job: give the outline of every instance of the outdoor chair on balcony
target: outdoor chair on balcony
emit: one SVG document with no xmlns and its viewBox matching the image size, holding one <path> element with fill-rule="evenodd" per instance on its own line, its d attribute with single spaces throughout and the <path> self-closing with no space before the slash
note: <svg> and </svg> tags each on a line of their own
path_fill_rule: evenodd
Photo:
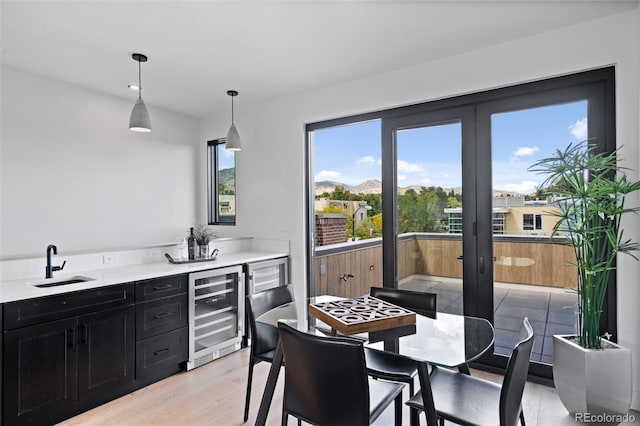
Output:
<svg viewBox="0 0 640 426">
<path fill-rule="evenodd" d="M 272 362 L 279 337 L 278 330 L 274 327 L 268 325 L 256 323 L 256 318 L 273 308 L 293 301 L 293 295 L 291 285 L 281 286 L 250 295 L 246 297 L 246 308 L 250 330 L 251 341 L 249 366 L 244 414 L 244 423 L 248 418 L 252 380 L 254 365 L 263 361 Z"/>
<path fill-rule="evenodd" d="M 412 410 L 425 411 L 428 426 L 435 425 L 436 418 L 440 418 L 440 425 L 444 426 L 444 420 L 463 425 L 491 426 L 489 425 L 512 426 L 518 425 L 518 419 L 525 426 L 525 421 L 521 406 L 522 397 L 528 372 L 529 363 L 534 337 L 532 328 L 526 317 L 520 329 L 520 337 L 509 359 L 502 385 L 465 374 L 434 366 L 430 375 L 430 389 L 420 391 L 406 403 Z"/>
<path fill-rule="evenodd" d="M 391 403 L 395 401 L 395 426 L 402 426 L 398 415 L 402 410 L 402 384 L 367 378 L 363 342 L 356 339 L 344 337 L 327 337 L 314 335 L 299 331 L 284 322 L 279 322 L 278 325 L 285 362 L 285 377 L 282 418 L 282 425 L 286 425 L 290 414 L 299 420 L 316 425 L 326 425 L 363 426 L 371 424 Z"/>
<path fill-rule="evenodd" d="M 409 397 L 414 396 L 414 379 L 418 373 L 417 367 L 415 362 L 407 358 L 396 356 L 387 352 L 383 352 L 365 348 L 365 354 L 368 373 L 372 378 L 394 381 L 409 384 Z M 425 316 L 434 317 L 436 312 L 436 294 L 424 292 L 387 288 L 371 287 L 370 291 L 370 295 L 377 298 L 399 306 Z M 416 418 L 413 422 L 417 421 L 417 413 L 412 413 Z"/>
</svg>

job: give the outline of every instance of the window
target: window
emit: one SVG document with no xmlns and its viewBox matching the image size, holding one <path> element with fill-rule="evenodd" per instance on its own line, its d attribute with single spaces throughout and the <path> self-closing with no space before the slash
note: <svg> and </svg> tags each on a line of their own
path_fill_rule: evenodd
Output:
<svg viewBox="0 0 640 426">
<path fill-rule="evenodd" d="M 216 139 L 208 142 L 207 150 L 208 162 L 208 223 L 211 225 L 235 225 L 236 212 L 235 157 L 235 153 L 225 150 L 225 139 Z"/>
<path fill-rule="evenodd" d="M 523 230 L 542 230 L 542 214 L 523 214 Z"/>
</svg>

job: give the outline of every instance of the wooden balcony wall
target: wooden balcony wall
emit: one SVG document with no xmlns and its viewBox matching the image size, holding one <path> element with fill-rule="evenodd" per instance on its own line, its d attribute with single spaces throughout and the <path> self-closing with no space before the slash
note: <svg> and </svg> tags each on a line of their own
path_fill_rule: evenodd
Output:
<svg viewBox="0 0 640 426">
<path fill-rule="evenodd" d="M 575 259 L 571 247 L 541 238 L 533 238 L 529 239 L 501 237 L 494 244 L 494 281 L 501 282 L 567 288 L 576 288 L 576 269 L 568 264 Z M 358 243 L 352 243 L 334 250 L 318 250 L 316 257 L 316 294 L 333 294 L 348 297 L 355 297 L 368 293 L 371 286 L 382 286 L 382 242 L 366 240 Z M 425 275 L 462 279 L 462 261 L 457 258 L 463 253 L 461 237 L 437 235 L 431 238 L 426 234 L 415 234 L 400 239 L 398 246 L 398 255 L 399 259 L 398 272 L 399 280 L 415 275 Z M 349 274 L 354 276 L 344 281 L 339 277 Z M 325 274 L 320 274 L 322 265 L 325 269 Z"/>
<path fill-rule="evenodd" d="M 356 245 L 345 247 L 345 251 L 324 256 L 316 256 L 315 280 L 316 284 L 316 295 L 327 294 L 350 298 L 360 296 L 369 293 L 370 287 L 374 286 L 382 287 L 382 247 L 381 242 L 373 246 L 364 247 Z M 354 276 L 345 280 L 341 279 L 341 276 L 350 274 Z M 320 274 L 323 264 L 326 269 L 326 273 Z"/>
</svg>

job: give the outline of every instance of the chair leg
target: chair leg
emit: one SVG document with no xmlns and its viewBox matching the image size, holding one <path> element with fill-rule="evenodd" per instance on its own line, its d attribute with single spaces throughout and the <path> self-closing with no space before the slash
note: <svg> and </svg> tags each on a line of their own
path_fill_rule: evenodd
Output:
<svg viewBox="0 0 640 426">
<path fill-rule="evenodd" d="M 287 426 L 288 422 L 288 413 L 283 409 L 282 413 L 281 426 Z"/>
<path fill-rule="evenodd" d="M 249 368 L 246 393 L 245 401 L 244 418 L 243 422 L 247 422 L 248 418 L 250 401 L 250 397 L 252 381 L 254 362 L 252 358 L 250 358 L 249 363 Z"/>
<path fill-rule="evenodd" d="M 439 425 L 441 426 L 445 426 L 445 419 L 441 417 L 439 419 Z"/>
<path fill-rule="evenodd" d="M 410 416 L 410 425 L 413 426 L 419 426 L 419 411 L 414 409 L 410 408 L 409 412 Z M 409 398 L 413 397 L 414 393 L 414 382 L 413 377 L 409 383 L 409 394 L 410 392 Z"/>
<path fill-rule="evenodd" d="M 402 393 L 401 391 L 397 397 L 396 397 L 394 401 L 395 411 L 395 426 L 402 426 L 402 410 L 403 406 L 402 399 Z"/>
<path fill-rule="evenodd" d="M 521 408 L 520 415 L 520 422 L 522 426 L 526 426 L 525 421 L 524 412 Z"/>
</svg>

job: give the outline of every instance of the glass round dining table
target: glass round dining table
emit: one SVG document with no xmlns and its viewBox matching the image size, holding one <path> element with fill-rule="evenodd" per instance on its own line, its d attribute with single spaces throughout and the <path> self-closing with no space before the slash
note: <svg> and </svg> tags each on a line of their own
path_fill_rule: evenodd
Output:
<svg viewBox="0 0 640 426">
<path fill-rule="evenodd" d="M 467 364 L 477 359 L 490 349 L 494 341 L 494 329 L 488 319 L 436 312 L 433 317 L 416 314 L 416 323 L 393 328 L 348 336 L 363 341 L 364 347 L 392 353 L 415 360 L 419 368 L 421 386 L 429 386 L 428 381 L 427 364 L 450 368 L 459 368 L 464 372 L 468 372 Z M 308 309 L 302 311 L 306 314 L 299 320 L 299 307 L 293 302 L 275 308 L 256 318 L 256 322 L 277 327 L 278 321 L 285 321 L 303 331 L 318 334 L 334 335 L 335 331 L 325 323 L 307 315 Z M 256 421 L 256 425 L 264 426 L 280 368 L 282 353 L 278 343 L 275 357 L 270 369 L 269 375 Z M 345 299 L 332 296 L 318 296 L 308 300 L 309 304 L 324 303 Z"/>
</svg>

